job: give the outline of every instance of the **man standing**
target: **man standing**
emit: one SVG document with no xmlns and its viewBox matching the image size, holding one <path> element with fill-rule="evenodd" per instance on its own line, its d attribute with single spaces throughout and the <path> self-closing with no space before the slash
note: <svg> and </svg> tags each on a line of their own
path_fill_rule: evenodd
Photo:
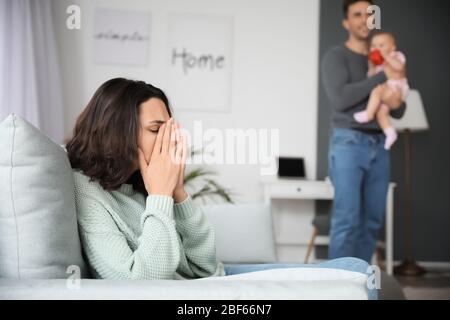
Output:
<svg viewBox="0 0 450 320">
<path fill-rule="evenodd" d="M 383 71 L 372 77 L 367 78 L 368 64 L 368 40 L 370 31 L 367 25 L 367 20 L 370 16 L 367 9 L 372 4 L 372 0 L 344 0 L 344 15 L 343 26 L 348 32 L 348 39 L 345 44 L 331 49 L 326 53 L 322 62 L 322 77 L 326 93 L 332 105 L 331 125 L 332 129 L 329 150 L 329 172 L 335 191 L 331 224 L 329 254 L 330 259 L 341 257 L 358 257 L 370 263 L 376 244 L 378 233 L 382 225 L 387 192 L 390 179 L 390 153 L 384 149 L 385 136 L 375 120 L 366 124 L 358 124 L 353 117 L 354 113 L 365 109 L 372 89 L 387 82 L 386 76 Z M 401 94 L 393 91 L 386 102 L 391 109 L 391 117 L 401 118 L 406 110 L 401 100 Z"/>
</svg>

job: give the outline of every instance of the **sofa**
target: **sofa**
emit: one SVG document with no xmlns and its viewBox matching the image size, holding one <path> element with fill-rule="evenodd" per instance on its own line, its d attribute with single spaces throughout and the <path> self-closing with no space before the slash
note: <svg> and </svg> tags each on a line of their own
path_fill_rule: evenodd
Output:
<svg viewBox="0 0 450 320">
<path fill-rule="evenodd" d="M 0 122 L 0 299 L 164 299 L 201 300 L 218 299 L 222 300 L 241 299 L 249 300 L 270 299 L 367 299 L 367 275 L 344 270 L 317 268 L 298 268 L 267 270 L 238 275 L 190 280 L 109 280 L 91 279 L 79 239 L 74 200 L 72 171 L 64 148 L 53 142 L 20 116 L 12 114 Z M 238 205 L 218 204 L 201 206 L 204 212 L 215 231 L 218 258 L 225 264 L 272 263 L 277 261 L 270 207 L 263 204 L 244 204 Z"/>
</svg>

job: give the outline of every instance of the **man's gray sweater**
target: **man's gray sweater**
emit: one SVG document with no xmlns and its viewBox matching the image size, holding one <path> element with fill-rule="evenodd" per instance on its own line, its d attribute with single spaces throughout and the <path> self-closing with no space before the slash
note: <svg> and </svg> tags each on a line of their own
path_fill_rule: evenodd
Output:
<svg viewBox="0 0 450 320">
<path fill-rule="evenodd" d="M 368 67 L 368 59 L 366 55 L 362 55 L 352 51 L 343 45 L 331 48 L 324 56 L 321 67 L 324 86 L 332 107 L 331 126 L 338 128 L 347 128 L 371 132 L 380 132 L 380 128 L 376 120 L 370 122 L 366 124 L 357 123 L 353 118 L 353 114 L 366 108 L 371 91 L 378 85 L 384 83 L 387 79 L 385 73 L 381 72 L 369 78 L 367 77 Z M 404 102 L 400 108 L 391 111 L 391 116 L 398 119 L 402 117 L 405 111 L 405 106 Z"/>
</svg>

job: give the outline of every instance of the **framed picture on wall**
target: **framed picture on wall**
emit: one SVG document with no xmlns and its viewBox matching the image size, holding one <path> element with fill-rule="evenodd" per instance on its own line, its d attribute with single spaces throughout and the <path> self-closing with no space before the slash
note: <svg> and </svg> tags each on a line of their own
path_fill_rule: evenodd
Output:
<svg viewBox="0 0 450 320">
<path fill-rule="evenodd" d="M 179 13 L 170 13 L 169 18 L 168 51 L 168 93 L 177 110 L 190 110 L 220 112 L 226 112 L 230 110 L 231 94 L 232 47 L 233 18 L 229 16 L 221 16 Z"/>
<path fill-rule="evenodd" d="M 133 11 L 103 8 L 96 8 L 94 12 L 93 35 L 93 59 L 95 63 L 102 64 L 115 64 L 137 66 L 143 66 L 148 64 L 150 29 L 150 12 Z"/>
</svg>

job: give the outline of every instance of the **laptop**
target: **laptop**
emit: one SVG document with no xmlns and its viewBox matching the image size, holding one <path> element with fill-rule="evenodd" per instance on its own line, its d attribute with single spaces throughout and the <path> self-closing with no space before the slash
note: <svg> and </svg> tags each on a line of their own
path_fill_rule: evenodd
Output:
<svg viewBox="0 0 450 320">
<path fill-rule="evenodd" d="M 278 177 L 281 179 L 305 179 L 305 171 L 304 160 L 303 158 L 289 157 L 278 157 Z"/>
</svg>

